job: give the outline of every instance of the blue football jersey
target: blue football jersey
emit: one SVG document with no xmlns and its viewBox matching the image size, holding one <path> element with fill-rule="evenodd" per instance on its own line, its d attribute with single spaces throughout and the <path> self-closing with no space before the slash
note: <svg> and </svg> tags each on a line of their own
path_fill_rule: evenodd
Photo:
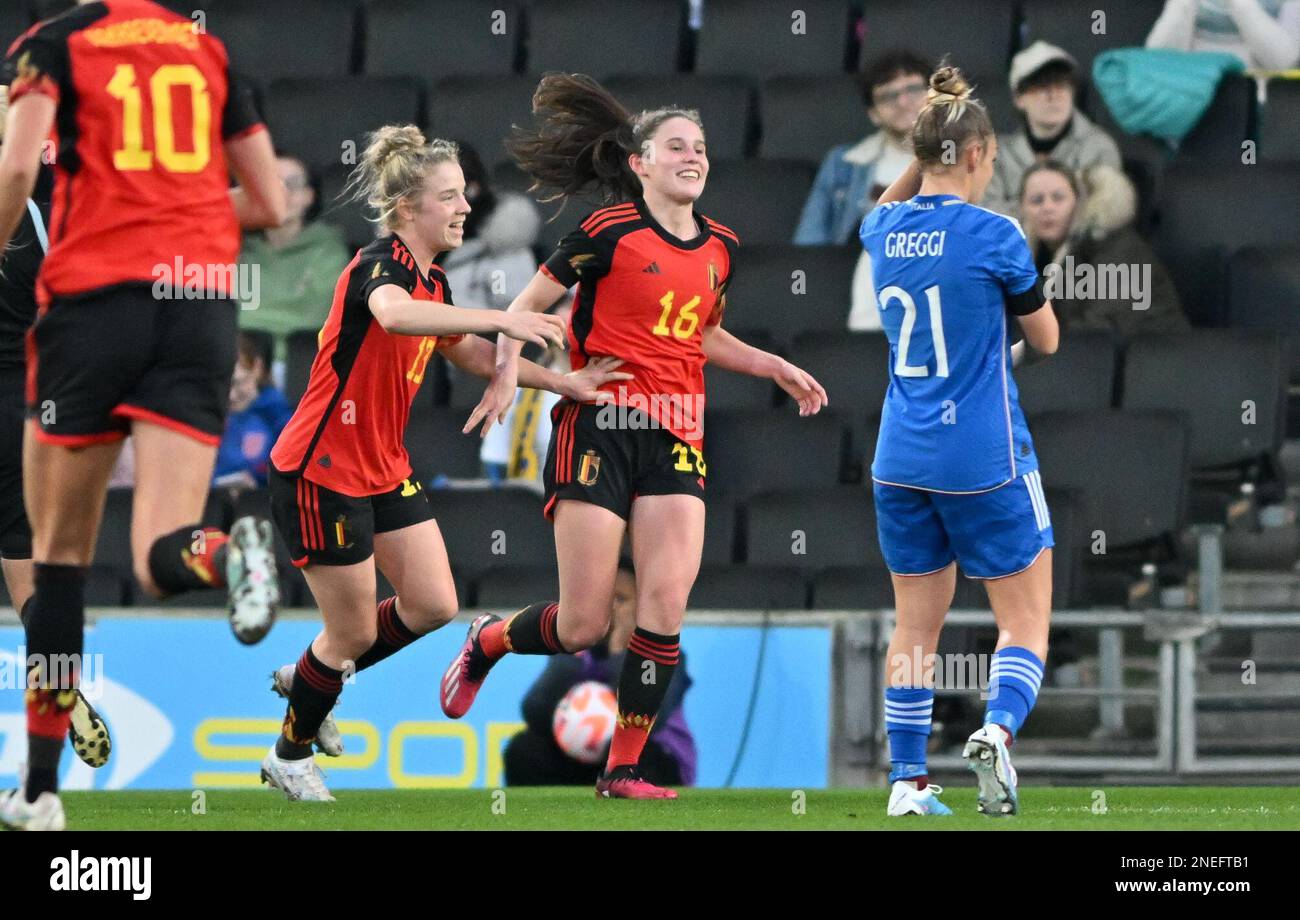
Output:
<svg viewBox="0 0 1300 920">
<path fill-rule="evenodd" d="M 876 482 L 947 492 L 976 492 L 996 488 L 1037 468 L 1037 460 L 1011 372 L 1008 310 L 1025 315 L 1045 303 L 1035 265 L 1018 222 L 950 195 L 930 195 L 878 206 L 863 221 L 859 237 L 869 253 L 882 324 L 890 345 L 890 378 L 872 470 Z"/>
</svg>

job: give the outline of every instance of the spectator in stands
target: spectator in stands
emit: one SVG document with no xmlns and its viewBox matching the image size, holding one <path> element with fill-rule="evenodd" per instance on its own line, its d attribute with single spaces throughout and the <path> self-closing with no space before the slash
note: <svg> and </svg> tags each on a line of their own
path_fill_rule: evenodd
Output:
<svg viewBox="0 0 1300 920">
<path fill-rule="evenodd" d="M 277 160 L 279 173 L 288 190 L 288 217 L 281 226 L 245 235 L 240 260 L 244 266 L 258 266 L 256 300 L 244 301 L 240 316 L 240 327 L 271 333 L 275 342 L 273 361 L 284 362 L 286 352 L 285 340 L 290 333 L 301 330 L 318 331 L 329 312 L 337 278 L 351 257 L 340 229 L 328 223 L 306 219 L 317 199 L 306 166 L 296 158 L 281 155 Z"/>
<path fill-rule="evenodd" d="M 217 456 L 213 480 L 214 488 L 248 488 L 267 485 L 268 458 L 278 436 L 292 414 L 292 410 L 284 396 L 271 382 L 269 368 L 270 344 L 241 331 L 238 342 L 238 356 L 232 379 L 229 413 Z"/>
<path fill-rule="evenodd" d="M 931 64 L 907 49 L 886 52 L 863 72 L 861 86 L 868 120 L 878 129 L 855 144 L 837 145 L 826 154 L 802 212 L 793 240 L 796 245 L 839 245 L 857 242 L 858 227 L 886 188 L 906 169 L 913 156 L 910 139 L 910 130 L 925 101 Z"/>
<path fill-rule="evenodd" d="M 453 298 L 457 305 L 505 310 L 532 278 L 539 264 L 531 248 L 536 242 L 542 224 L 536 205 L 523 194 L 494 189 L 478 153 L 467 143 L 459 140 L 461 165 L 465 178 L 467 200 L 472 208 L 465 221 L 463 245 L 446 253 L 440 264 L 447 275 Z"/>
<path fill-rule="evenodd" d="M 1286 70 L 1300 65 L 1300 0 L 1166 0 L 1164 8 L 1146 39 L 1146 47 L 1196 51 L 1217 51 L 1231 53 L 1241 58 L 1247 67 L 1269 70 Z"/>
<path fill-rule="evenodd" d="M 591 785 L 604 766 L 604 755 L 598 763 L 584 764 L 561 750 L 554 739 L 552 726 L 555 709 L 571 688 L 586 681 L 598 681 L 615 690 L 625 650 L 636 624 L 636 579 L 630 559 L 621 559 L 616 577 L 609 632 L 601 643 L 574 655 L 554 655 L 525 697 L 521 707 L 527 728 L 512 738 L 503 754 L 506 785 Z M 697 757 L 693 736 L 686 722 L 682 703 L 692 682 L 686 671 L 686 655 L 684 649 L 639 763 L 646 780 L 664 786 L 691 786 L 695 782 Z"/>
<path fill-rule="evenodd" d="M 1081 329 L 1104 330 L 1125 338 L 1140 332 L 1177 333 L 1189 327 L 1174 285 L 1165 267 L 1133 226 L 1136 209 L 1136 191 L 1123 172 L 1102 163 L 1077 176 L 1060 163 L 1049 161 L 1030 166 L 1023 178 L 1019 204 L 1028 240 L 1064 334 Z"/>
<path fill-rule="evenodd" d="M 1015 215 L 1024 174 L 1034 163 L 1052 159 L 1075 171 L 1085 170 L 1097 164 L 1105 164 L 1118 169 L 1122 163 L 1115 140 L 1075 108 L 1075 98 L 1078 85 L 1077 62 L 1063 49 L 1039 40 L 1014 56 L 1010 71 L 1010 83 L 1014 105 L 1023 115 L 1023 127 L 1013 134 L 1000 136 L 993 178 L 984 197 L 983 206 L 1001 213 Z"/>
</svg>

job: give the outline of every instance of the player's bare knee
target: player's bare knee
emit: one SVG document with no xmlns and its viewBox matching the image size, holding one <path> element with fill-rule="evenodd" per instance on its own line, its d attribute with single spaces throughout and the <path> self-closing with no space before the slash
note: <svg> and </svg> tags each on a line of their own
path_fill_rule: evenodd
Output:
<svg viewBox="0 0 1300 920">
<path fill-rule="evenodd" d="M 406 596 L 399 595 L 398 604 L 398 613 L 404 624 L 414 632 L 422 635 L 440 628 L 450 622 L 459 612 L 458 601 L 454 594 L 446 597 L 436 595 L 417 597 L 409 601 Z"/>
<path fill-rule="evenodd" d="M 373 623 L 361 624 L 346 629 L 332 630 L 327 628 L 326 635 L 329 650 L 335 657 L 345 660 L 354 660 L 373 646 L 377 638 L 377 626 Z"/>
<path fill-rule="evenodd" d="M 572 653 L 584 650 L 596 645 L 603 639 L 608 631 L 609 625 L 608 618 L 589 617 L 570 625 L 562 623 L 560 638 L 562 644 L 566 650 Z"/>
</svg>

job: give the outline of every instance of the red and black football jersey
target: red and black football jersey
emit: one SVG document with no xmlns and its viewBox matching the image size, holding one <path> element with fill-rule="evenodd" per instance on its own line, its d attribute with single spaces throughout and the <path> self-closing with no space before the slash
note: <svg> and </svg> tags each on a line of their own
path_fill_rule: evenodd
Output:
<svg viewBox="0 0 1300 920">
<path fill-rule="evenodd" d="M 241 236 L 229 194 L 229 172 L 223 143 L 262 128 L 248 89 L 232 76 L 227 51 L 217 37 L 197 30 L 195 22 L 148 0 L 103 0 L 80 6 L 34 27 L 15 42 L 8 54 L 5 77 L 12 102 L 34 92 L 56 100 L 54 186 L 50 224 L 50 248 L 39 276 L 38 293 L 41 302 L 122 283 L 158 281 L 158 265 L 174 273 L 176 266 L 230 266 L 237 262 Z M 229 295 L 227 274 L 216 270 L 205 288 L 213 295 Z"/>
<path fill-rule="evenodd" d="M 613 394 L 617 403 L 641 408 L 683 441 L 697 447 L 702 445 L 705 358 L 702 347 L 703 327 L 721 323 L 739 241 L 734 231 L 696 212 L 694 216 L 701 233 L 685 242 L 666 231 L 647 210 L 642 199 L 637 200 L 596 210 L 563 240 L 541 269 L 563 286 L 579 285 L 568 331 L 572 368 L 581 369 L 593 356 L 610 355 L 625 360 L 619 370 L 633 374 L 633 380 L 611 382 L 601 388 Z"/>
<path fill-rule="evenodd" d="M 464 336 L 414 336 L 387 333 L 374 318 L 368 306 L 369 295 L 381 285 L 396 284 L 417 300 L 452 304 L 451 295 L 443 269 L 433 264 L 427 277 L 421 275 L 413 257 L 398 235 L 390 234 L 362 248 L 340 276 L 328 318 L 319 335 L 319 349 L 312 366 L 307 389 L 271 453 L 271 463 L 282 473 L 301 476 L 326 488 L 356 498 L 387 492 L 412 474 L 404 439 L 410 408 L 434 351 L 460 341 Z"/>
</svg>

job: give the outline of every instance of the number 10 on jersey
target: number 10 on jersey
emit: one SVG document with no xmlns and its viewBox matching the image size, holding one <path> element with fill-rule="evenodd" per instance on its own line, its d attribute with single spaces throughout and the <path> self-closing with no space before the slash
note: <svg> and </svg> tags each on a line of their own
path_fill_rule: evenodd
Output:
<svg viewBox="0 0 1300 920">
<path fill-rule="evenodd" d="M 911 366 L 906 362 L 916 321 L 917 309 L 914 299 L 908 292 L 898 286 L 889 286 L 880 291 L 879 298 L 881 312 L 888 308 L 894 300 L 903 305 L 904 315 L 899 336 L 896 362 L 894 372 L 899 377 L 927 377 L 931 373 L 926 365 Z M 949 366 L 942 320 L 942 311 L 939 286 L 934 285 L 924 290 L 928 302 L 931 334 L 936 363 L 935 376 L 949 377 Z"/>
</svg>

